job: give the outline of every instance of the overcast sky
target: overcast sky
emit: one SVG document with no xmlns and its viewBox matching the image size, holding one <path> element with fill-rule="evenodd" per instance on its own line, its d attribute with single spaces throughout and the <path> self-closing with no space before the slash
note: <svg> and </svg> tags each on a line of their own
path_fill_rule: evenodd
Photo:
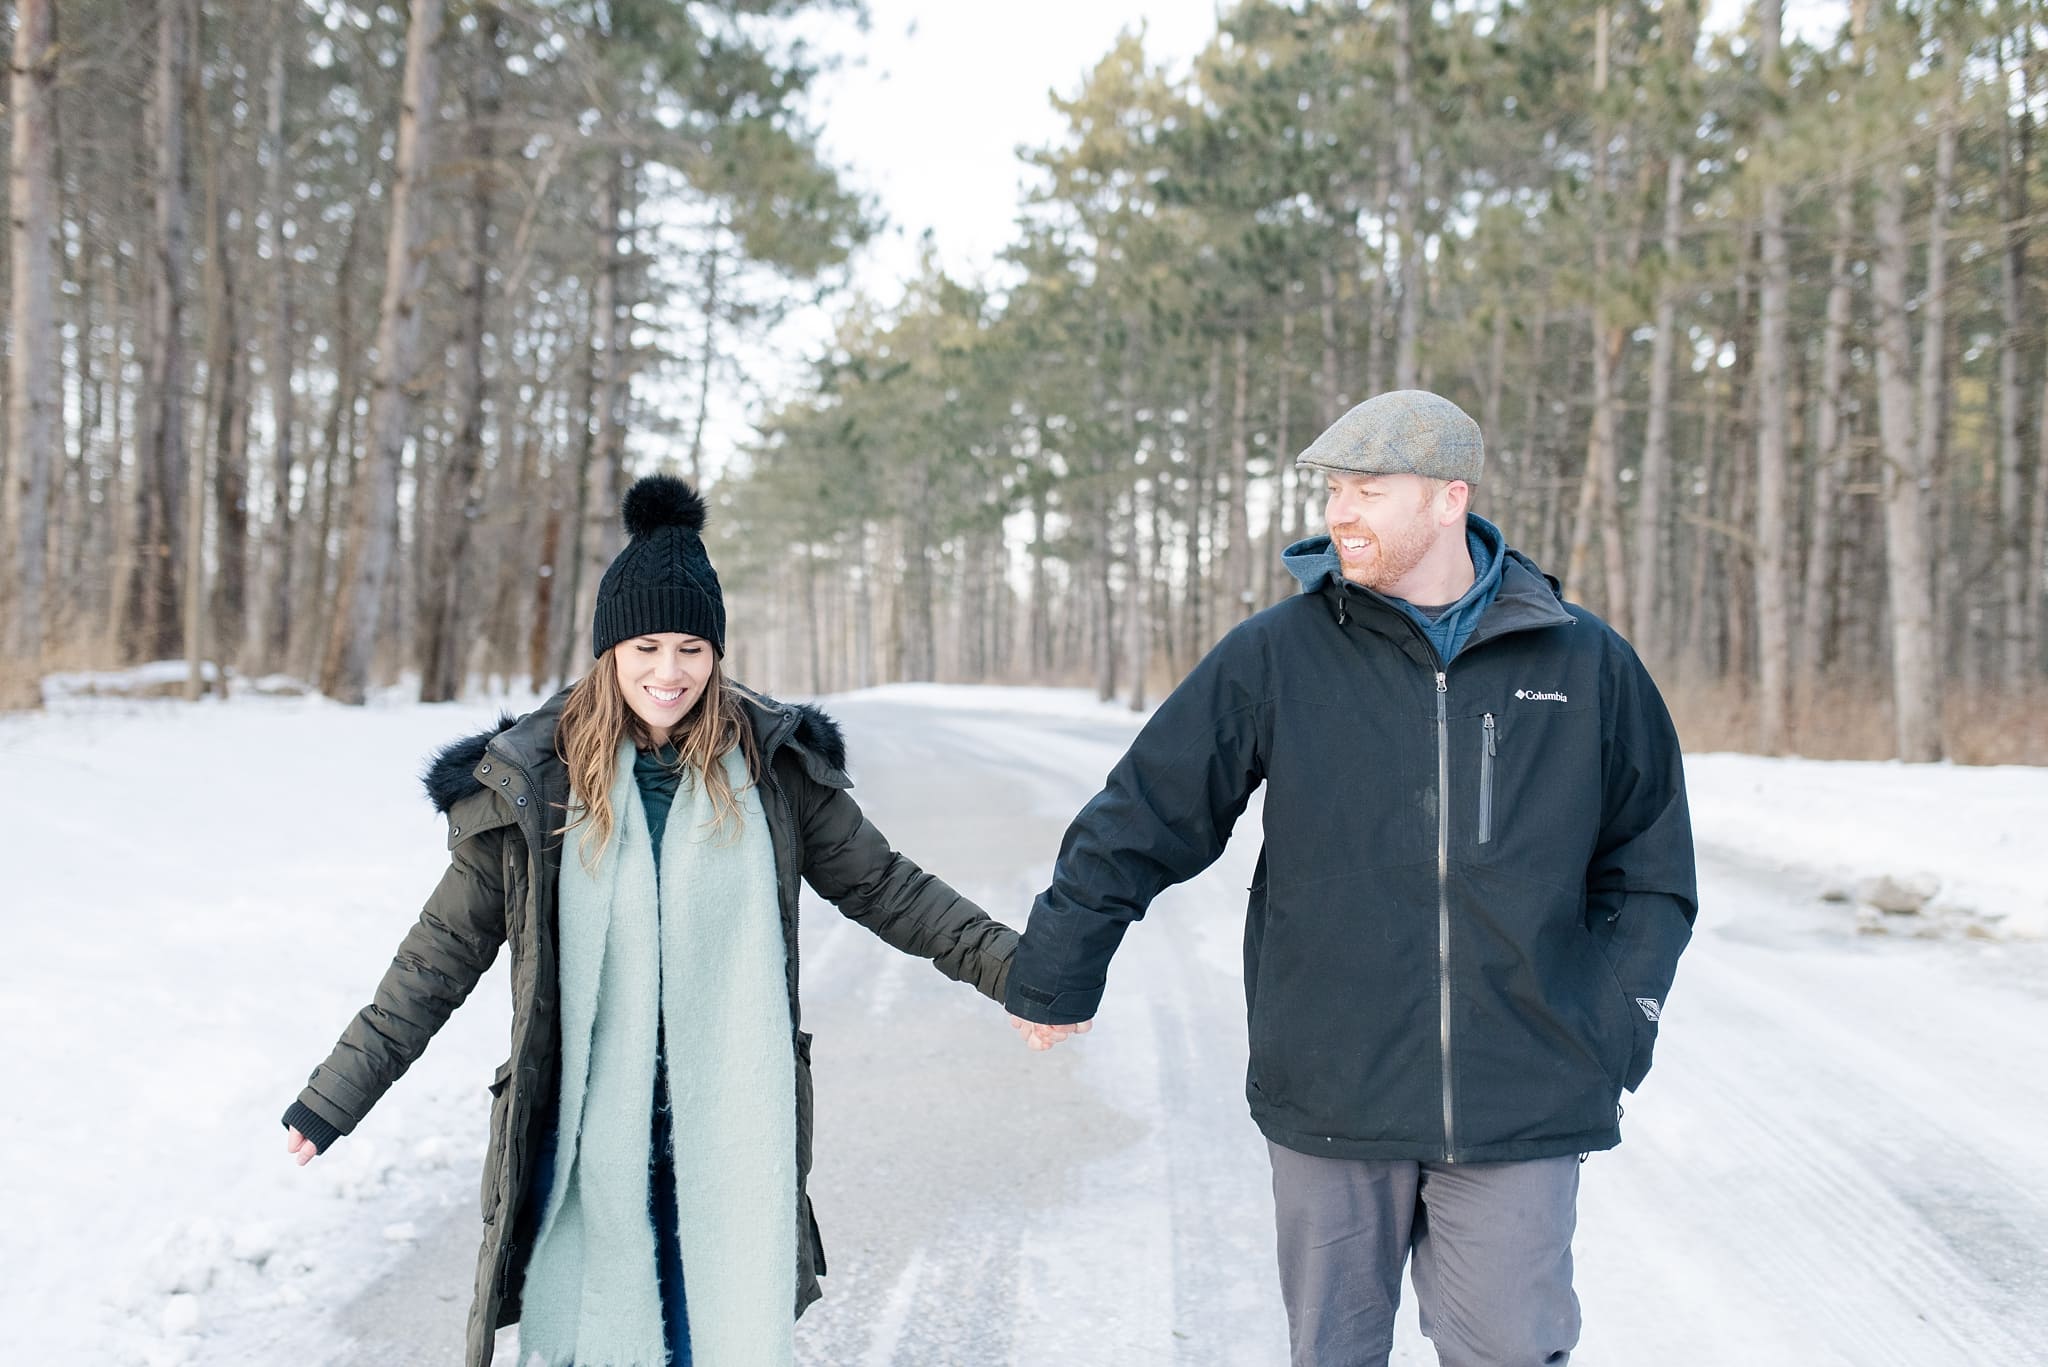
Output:
<svg viewBox="0 0 2048 1367">
<path fill-rule="evenodd" d="M 869 0 L 871 27 L 865 35 L 843 22 L 827 29 L 839 50 L 862 55 L 822 80 L 814 106 L 831 159 L 853 169 L 852 182 L 878 199 L 892 226 L 868 251 L 860 275 L 871 291 L 893 300 L 896 284 L 915 272 L 919 235 L 930 229 L 944 264 L 956 273 L 977 274 L 1007 245 L 1026 172 L 1015 150 L 1059 139 L 1064 122 L 1048 100 L 1052 91 L 1071 96 L 1124 29 L 1144 29 L 1148 54 L 1183 69 L 1216 30 L 1214 7 L 1206 0 L 1039 0 L 1027 6 L 967 3 L 960 0 Z"/>
<path fill-rule="evenodd" d="M 848 182 L 873 198 L 890 225 L 857 259 L 856 288 L 887 305 L 900 300 L 902 283 L 915 273 L 920 239 L 929 230 L 942 264 L 958 277 L 984 278 L 1009 240 L 1027 173 L 1016 149 L 1056 142 L 1064 126 L 1048 95 L 1071 95 L 1123 30 L 1144 28 L 1147 56 L 1182 73 L 1217 28 L 1213 0 L 1036 0 L 1030 5 L 976 3 L 971 0 L 867 0 L 871 24 L 865 33 L 843 18 L 805 23 L 814 50 L 844 55 L 841 65 L 818 81 L 809 105 L 830 161 L 848 170 Z M 805 359 L 830 341 L 832 320 L 849 302 L 843 297 L 820 309 L 805 309 L 781 328 L 771 351 L 747 359 L 755 384 L 776 388 L 801 382 Z M 1845 0 L 1786 0 L 1787 30 L 1813 38 L 1834 30 L 1846 10 Z M 1736 22 L 1749 0 L 1709 0 L 1709 28 L 1724 29 Z M 719 429 L 730 440 L 745 439 L 740 395 L 721 403 Z"/>
</svg>

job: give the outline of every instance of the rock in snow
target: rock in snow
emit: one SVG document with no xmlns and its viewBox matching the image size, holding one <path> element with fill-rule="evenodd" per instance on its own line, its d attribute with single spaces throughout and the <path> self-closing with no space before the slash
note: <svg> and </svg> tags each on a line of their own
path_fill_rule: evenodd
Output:
<svg viewBox="0 0 2048 1367">
<path fill-rule="evenodd" d="M 1881 912 L 1892 915 L 1917 915 L 1924 911 L 1941 888 L 1941 880 L 1935 875 L 1923 872 L 1903 877 L 1882 875 L 1864 880 L 1858 889 L 1858 899 Z"/>
</svg>

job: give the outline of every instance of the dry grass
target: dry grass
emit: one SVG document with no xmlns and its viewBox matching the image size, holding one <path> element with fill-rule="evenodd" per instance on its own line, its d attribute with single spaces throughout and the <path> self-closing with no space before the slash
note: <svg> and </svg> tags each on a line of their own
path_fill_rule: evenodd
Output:
<svg viewBox="0 0 2048 1367">
<path fill-rule="evenodd" d="M 1951 685 L 1946 694 L 1942 733 L 1946 752 L 1955 763 L 2048 765 L 2048 685 L 2005 691 Z M 1831 683 L 1795 710 L 1791 753 L 1817 759 L 1879 760 L 1893 758 L 1892 713 L 1887 680 L 1860 687 Z M 1748 689 L 1725 682 L 1698 684 L 1674 682 L 1664 690 L 1682 741 L 1688 751 L 1754 751 L 1757 725 L 1756 704 Z"/>
<path fill-rule="evenodd" d="M 37 708 L 41 706 L 40 689 L 40 672 L 26 662 L 11 658 L 0 657 L 0 712 Z"/>
</svg>

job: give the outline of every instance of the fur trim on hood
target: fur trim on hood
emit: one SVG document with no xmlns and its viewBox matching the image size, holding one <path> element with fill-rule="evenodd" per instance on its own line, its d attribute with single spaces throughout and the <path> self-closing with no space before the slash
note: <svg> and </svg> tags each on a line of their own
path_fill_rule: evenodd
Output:
<svg viewBox="0 0 2048 1367">
<path fill-rule="evenodd" d="M 493 728 L 459 739 L 440 748 L 429 760 L 420 777 L 428 798 L 443 816 L 460 800 L 482 786 L 473 774 L 490 741 L 517 723 L 520 717 L 505 712 Z"/>
<path fill-rule="evenodd" d="M 846 754 L 843 732 L 838 723 L 825 712 L 811 704 L 792 704 L 797 716 L 797 724 L 794 738 L 797 744 L 809 750 L 834 768 L 844 770 L 846 763 Z"/>
</svg>

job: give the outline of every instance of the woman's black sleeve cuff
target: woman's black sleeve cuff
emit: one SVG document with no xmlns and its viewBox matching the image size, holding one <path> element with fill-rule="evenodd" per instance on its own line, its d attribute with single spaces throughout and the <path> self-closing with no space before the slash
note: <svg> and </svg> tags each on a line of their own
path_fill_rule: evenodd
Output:
<svg viewBox="0 0 2048 1367">
<path fill-rule="evenodd" d="M 283 1115 L 282 1122 L 286 1127 L 294 1128 L 313 1143 L 318 1151 L 324 1154 L 341 1135 L 341 1131 L 302 1102 L 295 1101 Z"/>
</svg>

